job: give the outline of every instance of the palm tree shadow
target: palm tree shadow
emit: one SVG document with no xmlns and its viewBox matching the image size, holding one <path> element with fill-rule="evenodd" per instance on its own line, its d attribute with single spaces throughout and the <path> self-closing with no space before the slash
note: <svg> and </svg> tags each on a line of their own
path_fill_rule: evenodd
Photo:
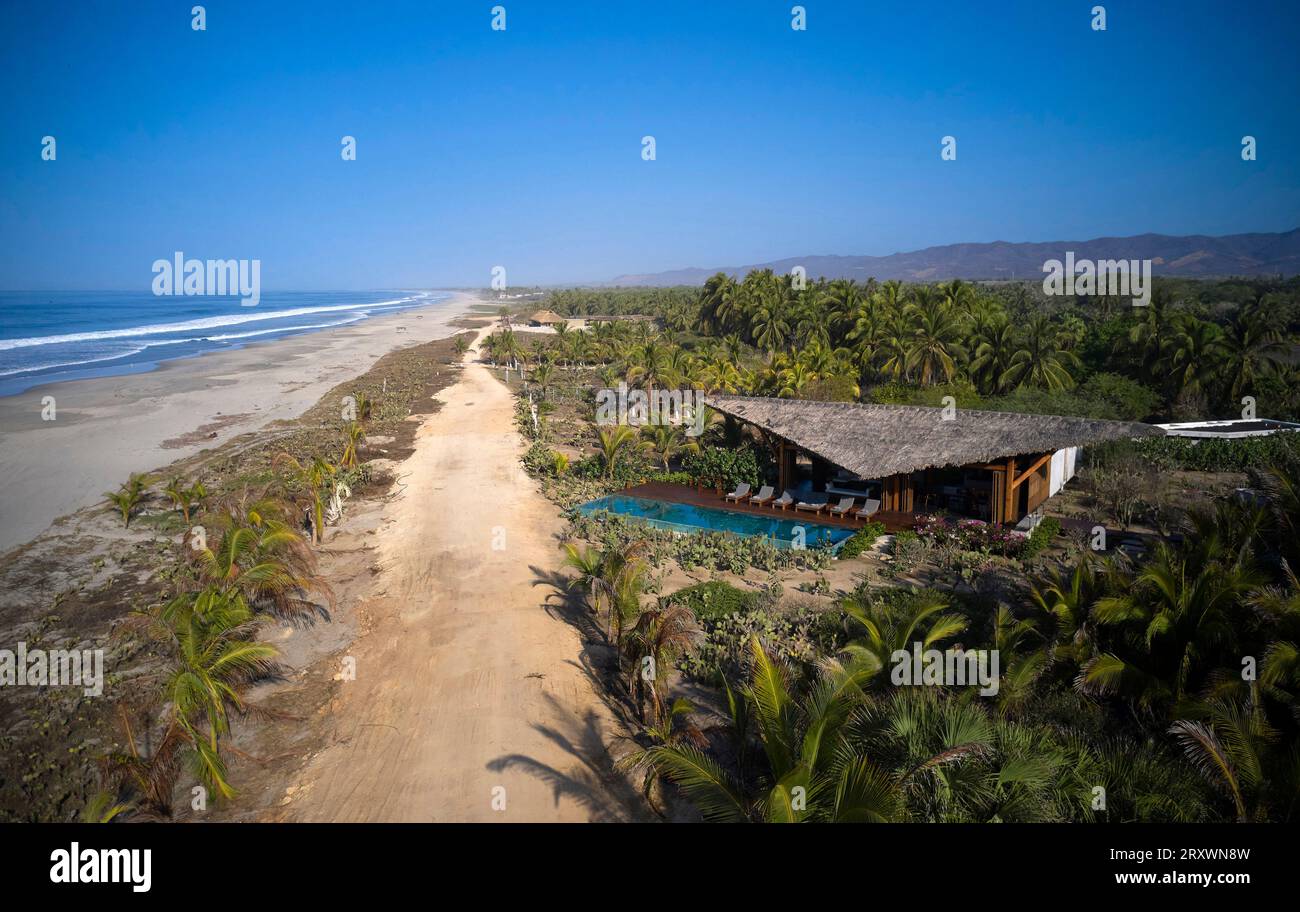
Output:
<svg viewBox="0 0 1300 912">
<path fill-rule="evenodd" d="M 577 763 L 566 772 L 522 754 L 507 754 L 488 762 L 486 767 L 495 773 L 516 768 L 550 785 L 556 807 L 563 797 L 568 797 L 587 809 L 590 822 L 623 822 L 647 820 L 651 817 L 639 793 L 622 773 L 617 770 L 606 746 L 600 718 L 594 710 L 588 710 L 572 732 L 566 733 L 552 726 L 535 724 L 534 729 L 575 759 Z M 545 695 L 559 716 L 564 716 L 564 707 L 551 695 Z"/>
<path fill-rule="evenodd" d="M 533 586 L 549 586 L 552 590 L 542 602 L 542 607 L 550 616 L 566 623 L 577 631 L 582 638 L 584 655 L 596 651 L 612 660 L 612 648 L 605 640 L 605 633 L 598 618 L 588 609 L 580 593 L 568 588 L 569 577 L 562 572 L 548 570 L 531 565 L 529 569 L 534 573 Z"/>
<path fill-rule="evenodd" d="M 582 648 L 577 660 L 569 663 L 581 671 L 596 694 L 616 718 L 631 731 L 638 728 L 624 683 L 619 673 L 617 651 L 605 638 L 605 633 L 598 620 L 587 608 L 578 594 L 568 588 L 565 574 L 529 565 L 534 577 L 533 586 L 550 586 L 553 590 L 542 603 L 548 614 L 572 626 L 581 636 Z"/>
</svg>

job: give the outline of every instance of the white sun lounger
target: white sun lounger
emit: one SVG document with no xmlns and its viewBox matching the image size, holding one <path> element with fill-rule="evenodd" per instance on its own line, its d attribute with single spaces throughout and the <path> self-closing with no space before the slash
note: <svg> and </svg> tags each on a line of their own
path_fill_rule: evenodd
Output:
<svg viewBox="0 0 1300 912">
<path fill-rule="evenodd" d="M 735 491 L 726 495 L 725 500 L 739 502 L 749 496 L 751 487 L 749 483 L 740 483 Z"/>
<path fill-rule="evenodd" d="M 880 509 L 880 499 L 867 499 L 863 508 L 854 514 L 857 518 L 868 519 Z"/>
<path fill-rule="evenodd" d="M 769 485 L 763 485 L 760 489 L 757 495 L 749 498 L 749 502 L 754 505 L 763 505 L 770 502 L 774 499 L 774 488 Z"/>
<path fill-rule="evenodd" d="M 796 504 L 796 509 L 802 511 L 806 511 L 815 513 L 819 513 L 829 506 L 828 501 L 824 500 L 818 501 L 801 501 Z"/>
<path fill-rule="evenodd" d="M 780 497 L 772 502 L 772 506 L 783 510 L 792 505 L 795 501 L 793 494 L 787 489 Z"/>
<path fill-rule="evenodd" d="M 853 508 L 856 499 L 853 497 L 842 497 L 839 503 L 835 506 L 831 507 L 828 511 L 830 515 L 843 516 L 849 513 Z"/>
</svg>

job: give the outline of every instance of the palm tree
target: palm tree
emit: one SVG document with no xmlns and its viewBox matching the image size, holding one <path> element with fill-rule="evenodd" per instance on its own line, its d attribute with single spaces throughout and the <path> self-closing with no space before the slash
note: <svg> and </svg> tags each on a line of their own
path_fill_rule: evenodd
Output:
<svg viewBox="0 0 1300 912">
<path fill-rule="evenodd" d="M 697 642 L 703 635 L 690 608 L 678 602 L 671 601 L 666 604 L 662 602 L 642 610 L 623 642 L 624 655 L 628 661 L 630 691 L 643 721 L 645 702 L 649 700 L 652 720 L 659 724 L 664 723 L 666 712 L 665 699 L 666 683 L 676 661 L 682 656 L 693 651 Z"/>
<path fill-rule="evenodd" d="M 928 386 L 941 381 L 950 381 L 956 373 L 956 357 L 964 356 L 964 350 L 958 341 L 959 334 L 958 315 L 946 301 L 937 298 L 926 289 L 916 289 L 913 303 L 909 305 L 908 312 L 914 324 L 913 337 L 907 351 L 907 367 L 918 372 L 921 386 Z"/>
<path fill-rule="evenodd" d="M 188 524 L 190 520 L 191 511 L 194 507 L 202 504 L 207 495 L 207 491 L 202 482 L 196 482 L 193 486 L 185 487 L 181 478 L 177 477 L 171 480 L 164 490 L 165 494 L 182 513 L 184 521 Z"/>
<path fill-rule="evenodd" d="M 598 446 L 604 461 L 606 478 L 612 478 L 618 463 L 624 452 L 635 449 L 637 442 L 637 433 L 631 428 L 625 425 L 619 425 L 613 427 L 601 428 L 598 433 L 599 440 Z"/>
<path fill-rule="evenodd" d="M 639 615 L 641 610 L 640 599 L 644 592 L 646 567 L 644 556 L 648 543 L 642 540 L 637 540 L 619 548 L 606 549 L 602 559 L 602 577 L 606 582 L 610 625 L 608 635 L 609 641 L 616 645 L 621 644 L 626 629 Z"/>
<path fill-rule="evenodd" d="M 1223 358 L 1222 333 L 1215 324 L 1188 316 L 1178 322 L 1179 330 L 1170 342 L 1167 354 L 1171 375 L 1179 391 L 1190 394 L 1202 394 L 1218 374 Z"/>
<path fill-rule="evenodd" d="M 1229 324 L 1222 341 L 1222 347 L 1227 375 L 1230 381 L 1230 397 L 1234 402 L 1254 387 L 1259 378 L 1275 369 L 1285 356 L 1287 346 L 1282 340 L 1280 331 L 1268 322 L 1258 301 L 1254 306 L 1243 308 Z"/>
<path fill-rule="evenodd" d="M 1169 347 L 1176 330 L 1175 318 L 1168 289 L 1165 285 L 1157 283 L 1152 292 L 1150 303 L 1144 308 L 1140 320 L 1131 327 L 1127 336 L 1117 341 L 1115 347 L 1116 355 L 1127 351 L 1147 378 L 1158 385 L 1169 373 Z"/>
<path fill-rule="evenodd" d="M 540 390 L 542 397 L 545 398 L 550 384 L 553 380 L 553 367 L 548 363 L 543 363 L 533 369 L 532 376 L 533 382 L 537 384 Z"/>
<path fill-rule="evenodd" d="M 1091 659 L 1093 643 L 1090 610 L 1092 604 L 1101 594 L 1102 588 L 1091 552 L 1085 552 L 1079 559 L 1072 570 L 1050 573 L 1031 587 L 1030 596 L 1033 604 L 1053 619 L 1055 626 L 1049 650 L 1052 661 L 1066 661 L 1078 666 Z"/>
<path fill-rule="evenodd" d="M 1018 349 L 1012 357 L 1008 367 L 1001 377 L 1002 386 L 1009 388 L 1022 385 L 1052 390 L 1070 389 L 1076 384 L 1068 369 L 1082 367 L 1077 355 L 1070 351 L 1060 349 L 1055 329 L 1046 315 L 1039 313 L 1031 319 Z"/>
<path fill-rule="evenodd" d="M 677 785 L 709 822 L 760 820 L 771 822 L 823 821 L 832 822 L 885 822 L 902 817 L 900 784 L 859 752 L 846 739 L 849 720 L 861 697 L 866 673 L 862 668 L 845 668 L 833 663 L 824 667 L 805 694 L 796 695 L 792 671 L 782 661 L 770 657 L 756 635 L 750 640 L 751 668 L 748 685 L 743 689 L 744 716 L 752 717 L 767 766 L 752 785 L 729 772 L 702 750 L 689 744 L 658 744 L 645 751 L 645 764 Z"/>
<path fill-rule="evenodd" d="M 790 334 L 790 326 L 782 315 L 782 311 L 776 301 L 765 301 L 754 313 L 750 322 L 750 330 L 755 343 L 760 348 L 770 353 L 784 346 Z"/>
<path fill-rule="evenodd" d="M 1166 701 L 1179 702 L 1188 692 L 1196 677 L 1210 666 L 1218 655 L 1230 655 L 1236 640 L 1233 609 L 1240 598 L 1262 580 L 1249 566 L 1224 566 L 1216 561 L 1194 565 L 1175 549 L 1161 543 L 1150 560 L 1137 571 L 1127 591 L 1097 600 L 1092 611 L 1097 623 L 1122 630 L 1132 658 L 1125 658 L 1113 652 L 1099 655 L 1084 666 L 1078 683 L 1085 692 L 1126 694 L 1146 707 Z"/>
<path fill-rule="evenodd" d="M 890 666 L 895 651 L 909 652 L 918 641 L 924 649 L 929 649 L 963 632 L 968 622 L 956 613 L 944 613 L 949 606 L 947 599 L 934 592 L 926 591 L 904 604 L 878 599 L 867 587 L 861 588 L 841 601 L 840 606 L 847 616 L 863 629 L 863 633 L 846 645 L 844 651 L 859 665 L 875 673 Z"/>
<path fill-rule="evenodd" d="M 305 488 L 311 498 L 311 534 L 313 544 L 318 544 L 323 536 L 325 525 L 325 504 L 329 496 L 331 486 L 337 474 L 337 467 L 320 457 L 315 457 L 305 465 L 286 452 L 281 452 L 273 461 L 273 466 L 287 465 L 293 473 L 297 482 Z"/>
<path fill-rule="evenodd" d="M 720 272 L 710 277 L 705 283 L 701 298 L 701 313 L 706 322 L 717 332 L 733 324 L 738 315 L 738 286 L 734 279 L 724 273 Z"/>
<path fill-rule="evenodd" d="M 906 314 L 900 310 L 891 311 L 881 332 L 879 350 L 882 361 L 880 369 L 884 375 L 895 381 L 908 380 L 910 373 L 909 358 L 913 342 L 913 334 L 911 325 Z"/>
<path fill-rule="evenodd" d="M 568 579 L 567 588 L 586 592 L 593 615 L 599 613 L 600 601 L 605 592 L 601 575 L 602 557 L 600 553 L 588 547 L 565 541 L 561 546 L 565 552 L 563 565 L 576 570 L 576 574 Z"/>
<path fill-rule="evenodd" d="M 349 424 L 345 431 L 344 448 L 338 463 L 339 467 L 346 469 L 356 468 L 359 463 L 358 454 L 359 445 L 365 438 L 364 428 L 356 421 Z"/>
<path fill-rule="evenodd" d="M 216 545 L 197 549 L 196 554 L 200 575 L 205 583 L 236 594 L 252 611 L 268 613 L 283 617 L 301 617 L 322 613 L 321 607 L 307 595 L 313 592 L 319 593 L 332 605 L 333 591 L 315 574 L 315 559 L 300 535 L 283 521 L 283 507 L 273 499 L 228 504 L 225 511 L 213 516 L 213 525 L 222 530 Z"/>
<path fill-rule="evenodd" d="M 651 447 L 659 456 L 664 470 L 668 472 L 670 460 L 675 456 L 683 452 L 700 452 L 699 442 L 688 439 L 681 426 L 660 424 L 660 425 L 643 427 L 642 432 Z"/>
<path fill-rule="evenodd" d="M 171 721 L 187 739 L 202 783 L 227 798 L 234 795 L 221 754 L 220 739 L 229 732 L 229 710 L 244 711 L 243 693 L 250 682 L 271 672 L 277 651 L 272 645 L 254 641 L 255 627 L 249 605 L 230 593 L 211 586 L 200 592 L 180 595 L 157 612 L 156 619 L 163 624 L 175 648 L 175 658 L 163 693 L 171 707 Z"/>
<path fill-rule="evenodd" d="M 614 767 L 621 772 L 644 771 L 642 790 L 647 802 L 655 812 L 663 816 L 655 796 L 655 787 L 660 779 L 654 768 L 652 751 L 656 747 L 680 748 L 689 746 L 700 750 L 707 742 L 703 734 L 690 720 L 690 714 L 695 711 L 695 706 L 688 699 L 677 697 L 658 720 L 646 725 L 642 732 L 651 742 L 650 747 L 640 747 L 620 759 Z"/>
<path fill-rule="evenodd" d="M 1247 698 L 1211 699 L 1201 709 L 1202 720 L 1183 719 L 1176 721 L 1169 730 L 1181 745 L 1189 759 L 1208 781 L 1231 800 L 1239 822 L 1292 821 L 1300 812 L 1300 751 L 1284 742 L 1256 703 L 1256 695 Z"/>
<path fill-rule="evenodd" d="M 117 492 L 105 492 L 104 496 L 117 508 L 124 522 L 124 526 L 129 528 L 129 524 L 132 513 L 142 500 L 147 481 L 144 476 L 132 474 Z"/>
<path fill-rule="evenodd" d="M 1016 350 L 1015 332 L 1006 316 L 1001 314 L 992 320 L 978 324 L 975 329 L 974 340 L 974 355 L 968 367 L 969 372 L 979 392 L 984 395 L 996 395 L 1005 391 L 1003 380 L 1009 369 Z"/>
</svg>

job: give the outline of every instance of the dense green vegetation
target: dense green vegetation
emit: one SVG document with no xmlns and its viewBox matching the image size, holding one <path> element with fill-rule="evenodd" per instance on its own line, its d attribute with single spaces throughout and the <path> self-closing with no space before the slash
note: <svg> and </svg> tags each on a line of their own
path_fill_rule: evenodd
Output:
<svg viewBox="0 0 1300 912">
<path fill-rule="evenodd" d="M 730 711 L 730 728 L 715 739 L 648 744 L 637 762 L 676 786 L 709 820 L 822 821 L 1291 821 L 1300 813 L 1300 747 L 1296 700 L 1300 693 L 1300 585 L 1293 574 L 1300 509 L 1294 479 L 1282 473 L 1272 476 L 1272 509 L 1226 501 L 1191 516 L 1183 545 L 1161 545 L 1143 565 L 1084 554 L 1074 565 L 1044 574 L 1023 594 L 1006 602 L 933 590 L 858 588 L 834 612 L 783 611 L 773 602 L 745 600 L 730 618 L 707 612 L 701 633 L 683 648 L 682 668 L 694 678 L 719 683 Z M 943 684 L 907 688 L 891 680 L 896 652 L 916 642 L 935 649 L 998 650 L 1001 675 L 997 695 L 980 697 L 974 688 Z"/>
<path fill-rule="evenodd" d="M 711 821 L 1292 821 L 1300 809 L 1300 601 L 1295 438 L 1210 443 L 1155 439 L 1097 449 L 1094 488 L 1101 507 L 1127 518 L 1145 495 L 1135 466 L 1250 472 L 1261 499 L 1227 499 L 1159 516 L 1163 539 L 1136 557 L 1095 555 L 1048 517 L 1027 540 L 938 517 L 894 539 L 889 562 L 845 596 L 785 595 L 776 574 L 759 589 L 739 589 L 716 580 L 662 595 L 649 570 L 667 558 L 740 575 L 751 562 L 718 550 L 701 564 L 686 546 L 620 521 L 575 521 L 571 559 L 618 655 L 619 689 L 638 709 L 640 749 L 623 764 L 640 771 L 653 802 L 667 811 L 675 793 Z M 716 275 L 701 289 L 618 289 L 552 293 L 547 305 L 565 314 L 651 314 L 660 321 L 607 323 L 523 345 L 506 330 L 489 341 L 492 357 L 535 367 L 549 365 L 547 387 L 569 385 L 579 420 L 591 421 L 583 390 L 591 386 L 686 387 L 761 395 L 937 405 L 951 395 L 959 406 L 1137 420 L 1238 417 L 1248 395 L 1262 417 L 1297 418 L 1295 353 L 1300 284 L 1294 281 L 1158 282 L 1149 308 L 1111 299 L 1046 299 L 1030 284 L 815 282 L 797 291 L 788 278 L 757 272 L 738 282 Z M 698 445 L 656 458 L 649 434 L 567 440 L 608 484 L 623 461 L 643 460 L 688 481 L 749 479 L 743 429 L 714 416 Z M 895 652 L 918 642 L 928 649 L 996 650 L 1002 666 L 995 696 L 953 682 L 912 688 L 894 682 Z M 728 725 L 702 732 L 692 704 L 674 690 L 683 681 L 715 686 Z M 652 681 L 636 680 L 647 654 L 658 671 Z M 849 543 L 859 552 L 878 534 L 869 529 Z"/>
<path fill-rule="evenodd" d="M 1180 437 L 1146 438 L 1134 442 L 1134 450 L 1140 458 L 1160 467 L 1212 472 L 1237 472 L 1300 461 L 1300 434 L 1276 434 L 1271 436 L 1233 439 L 1208 439 L 1198 440 Z"/>
<path fill-rule="evenodd" d="M 607 324 L 577 346 L 573 357 L 601 357 L 620 379 L 764 395 L 924 403 L 952 394 L 963 407 L 1136 419 L 1240 417 L 1244 395 L 1254 397 L 1259 415 L 1285 419 L 1300 417 L 1295 351 L 1300 323 L 1300 281 L 1236 280 L 1209 283 L 1157 278 L 1150 306 L 1134 307 L 1129 300 L 1108 297 L 1046 298 L 1036 283 L 973 284 L 957 280 L 934 285 L 818 280 L 798 291 L 791 277 L 756 270 L 739 282 L 718 273 L 700 289 L 614 289 L 553 291 L 546 305 L 563 314 L 649 314 L 662 320 L 662 334 L 647 327 L 611 346 L 619 332 Z"/>
</svg>

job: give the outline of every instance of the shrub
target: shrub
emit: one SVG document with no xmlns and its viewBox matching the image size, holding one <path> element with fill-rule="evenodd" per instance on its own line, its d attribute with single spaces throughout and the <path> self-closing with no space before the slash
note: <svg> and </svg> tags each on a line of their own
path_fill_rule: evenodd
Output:
<svg viewBox="0 0 1300 912">
<path fill-rule="evenodd" d="M 1060 535 L 1062 527 L 1060 521 L 1051 516 L 1043 518 L 1029 536 L 1019 556 L 1023 560 L 1028 560 L 1036 556 L 1051 544 L 1056 537 Z"/>
<path fill-rule="evenodd" d="M 700 622 L 716 620 L 732 614 L 747 612 L 754 607 L 759 597 L 758 593 L 748 592 L 722 581 L 709 581 L 681 589 L 667 597 L 667 601 L 687 605 Z"/>
<path fill-rule="evenodd" d="M 682 471 L 669 472 L 659 471 L 648 476 L 650 481 L 671 484 L 688 485 L 692 484 L 694 480 L 689 473 Z"/>
<path fill-rule="evenodd" d="M 849 539 L 843 545 L 838 553 L 839 557 L 845 559 L 855 558 L 865 551 L 871 548 L 880 536 L 884 535 L 886 530 L 883 524 L 879 522 L 871 522 L 859 530 Z"/>
<path fill-rule="evenodd" d="M 1292 463 L 1300 458 L 1300 432 L 1280 432 L 1269 436 L 1231 439 L 1198 439 L 1179 437 L 1164 437 L 1142 438 L 1134 442 L 1135 450 L 1140 457 L 1164 468 L 1212 472 L 1242 472 L 1271 465 Z"/>
<path fill-rule="evenodd" d="M 770 654 L 794 663 L 810 665 L 822 656 L 835 654 L 843 643 L 843 634 L 838 612 L 826 610 L 819 600 L 808 598 L 780 598 L 765 593 L 757 595 L 748 610 L 700 622 L 706 634 L 694 653 L 680 662 L 681 671 L 689 677 L 717 686 L 725 679 L 734 682 L 745 679 L 749 663 L 749 642 L 757 634 Z"/>
<path fill-rule="evenodd" d="M 756 488 L 760 483 L 761 474 L 759 458 L 751 446 L 743 446 L 738 448 L 705 447 L 698 453 L 691 453 L 683 461 L 682 469 L 696 482 L 711 485 L 719 482 L 730 490 L 743 482 Z"/>
<path fill-rule="evenodd" d="M 875 404 L 910 405 L 937 407 L 943 406 L 945 397 L 951 396 L 955 401 L 957 408 L 971 409 L 984 407 L 983 401 L 971 383 L 964 381 L 956 381 L 923 388 L 895 381 L 878 385 L 870 391 L 870 400 Z"/>
<path fill-rule="evenodd" d="M 1084 399 L 1104 406 L 1118 419 L 1135 421 L 1144 420 L 1157 412 L 1161 405 L 1161 397 L 1158 392 L 1122 375 L 1113 373 L 1098 373 L 1089 378 L 1080 388 L 1079 393 Z"/>
</svg>

